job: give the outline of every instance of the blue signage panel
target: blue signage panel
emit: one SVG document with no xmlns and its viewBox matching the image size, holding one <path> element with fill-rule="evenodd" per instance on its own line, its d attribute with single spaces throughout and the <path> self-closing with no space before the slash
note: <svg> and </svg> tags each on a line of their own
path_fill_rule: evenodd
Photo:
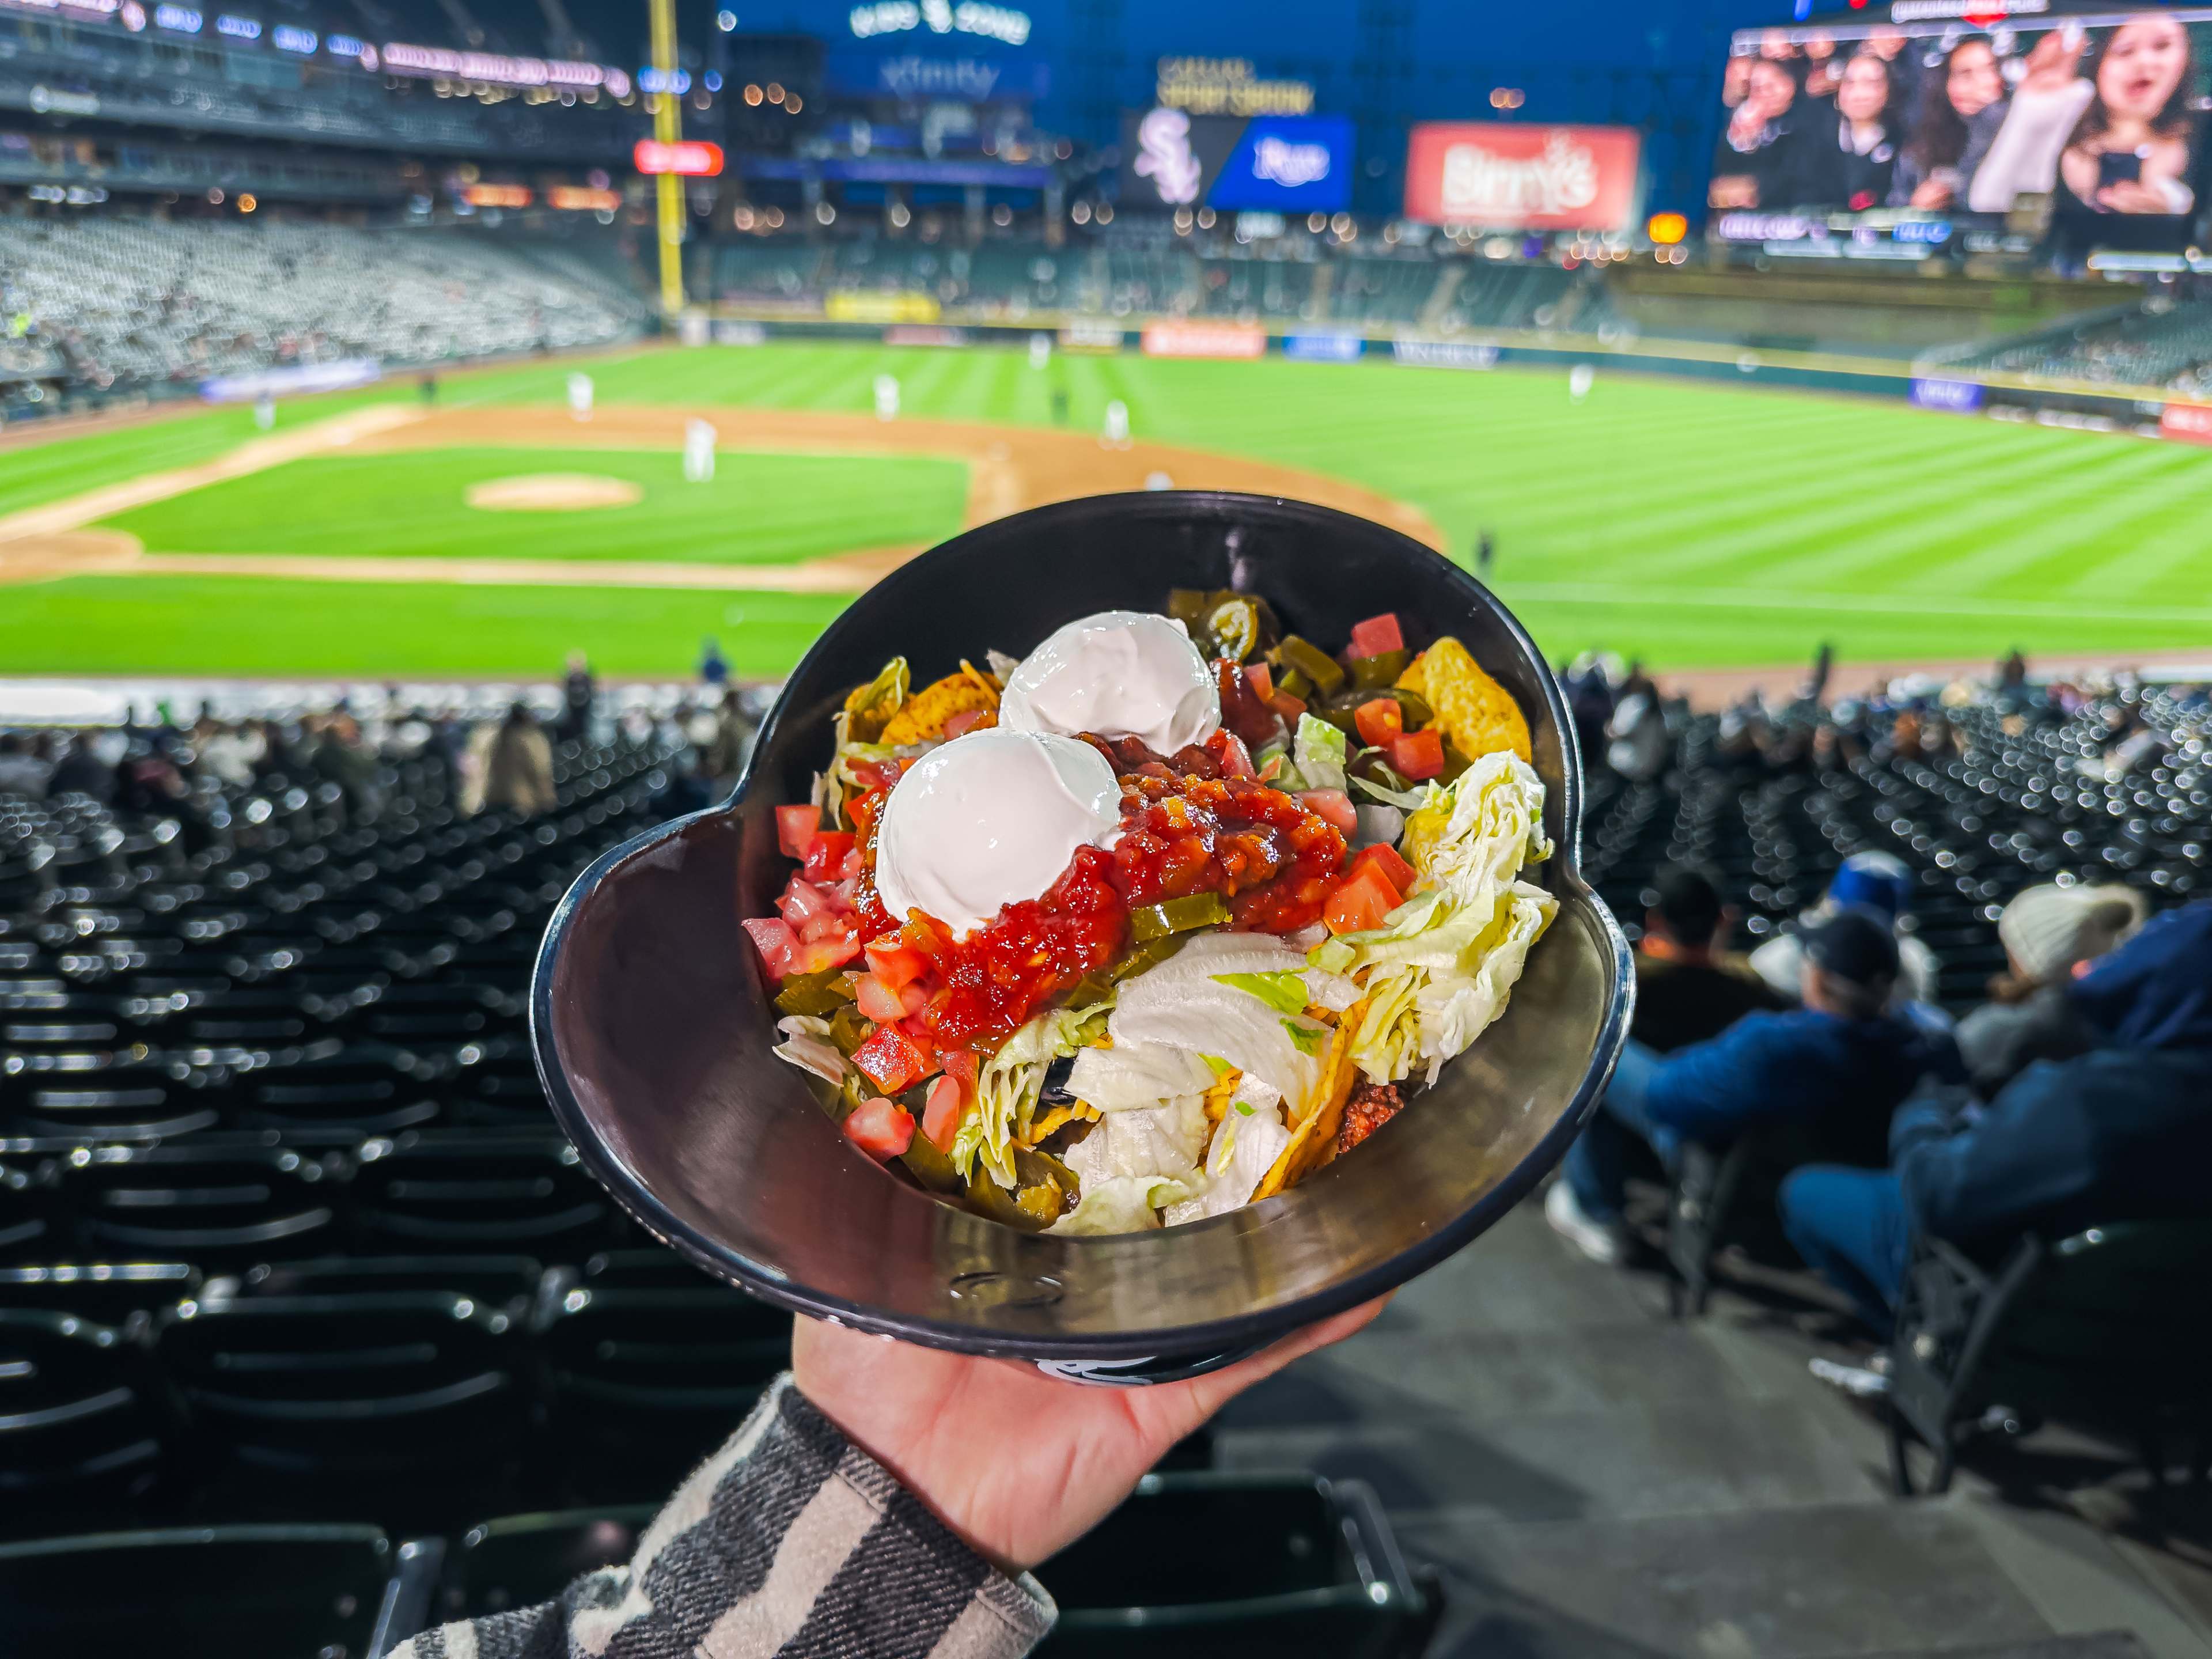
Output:
<svg viewBox="0 0 2212 1659">
<path fill-rule="evenodd" d="M 1261 117 L 1249 118 L 1206 193 L 1207 204 L 1221 210 L 1337 212 L 1347 210 L 1351 203 L 1353 130 L 1352 120 L 1343 117 Z"/>
<path fill-rule="evenodd" d="M 1285 356 L 1293 360 L 1310 362 L 1346 362 L 1358 360 L 1363 355 L 1365 341 L 1358 334 L 1329 333 L 1295 333 L 1285 337 L 1281 346 Z"/>
<path fill-rule="evenodd" d="M 1921 407 L 1954 412 L 1972 412 L 1980 408 L 1984 400 L 1984 386 L 1974 381 L 1914 377 L 1910 384 L 1910 402 Z"/>
</svg>

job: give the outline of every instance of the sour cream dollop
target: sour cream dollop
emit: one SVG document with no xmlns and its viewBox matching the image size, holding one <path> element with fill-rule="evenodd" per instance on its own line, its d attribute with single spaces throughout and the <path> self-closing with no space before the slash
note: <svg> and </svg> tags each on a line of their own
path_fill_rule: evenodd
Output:
<svg viewBox="0 0 2212 1659">
<path fill-rule="evenodd" d="M 1161 755 L 1203 741 L 1220 727 L 1219 695 L 1212 672 L 1181 624 L 1160 614 L 1115 611 L 1092 615 L 1063 626 L 1032 651 L 1008 677 L 1000 708 L 1000 726 L 1022 732 L 1136 737 Z"/>
<path fill-rule="evenodd" d="M 886 909 L 896 919 L 918 908 L 964 938 L 991 920 L 1006 902 L 1038 898 L 1064 872 L 1079 847 L 1109 847 L 1120 834 L 1121 790 L 1110 767 L 1096 749 L 1073 738 L 999 728 L 965 734 L 929 752 L 901 778 L 887 799 L 879 830 L 875 880 Z"/>
</svg>

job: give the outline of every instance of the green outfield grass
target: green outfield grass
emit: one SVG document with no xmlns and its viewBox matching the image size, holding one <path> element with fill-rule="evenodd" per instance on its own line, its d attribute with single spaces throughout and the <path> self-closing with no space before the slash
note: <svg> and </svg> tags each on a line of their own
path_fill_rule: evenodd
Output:
<svg viewBox="0 0 2212 1659">
<path fill-rule="evenodd" d="M 967 486 L 964 465 L 932 458 L 720 454 L 712 482 L 687 484 L 675 453 L 491 447 L 308 458 L 195 490 L 102 521 L 138 537 L 149 551 L 780 563 L 888 544 L 939 541 L 961 527 Z M 477 483 L 541 472 L 586 474 L 633 483 L 644 494 L 634 503 L 562 514 L 489 511 L 465 505 L 466 490 Z"/>
<path fill-rule="evenodd" d="M 1109 398 L 1127 403 L 1136 437 L 1238 453 L 1345 477 L 1421 507 L 1462 555 L 1486 526 L 1500 550 L 1493 585 L 1555 655 L 1601 645 L 1674 666 L 1759 665 L 1801 661 L 1825 640 L 1848 659 L 1976 658 L 2010 649 L 2128 653 L 2212 647 L 2212 451 L 1922 412 L 1895 404 L 1633 376 L 1602 367 L 1590 397 L 1571 404 L 1563 370 L 1473 374 L 1389 364 L 1211 363 L 1060 354 L 1039 372 L 1018 351 L 779 345 L 643 353 L 591 364 L 601 402 L 866 411 L 878 373 L 898 375 L 908 414 L 1043 425 L 1060 388 L 1073 426 L 1096 430 Z M 835 601 L 547 588 L 526 592 L 229 579 L 87 577 L 0 591 L 0 672 L 131 672 L 217 668 L 242 672 L 546 672 L 577 646 L 613 673 L 681 672 L 714 631 L 744 672 L 781 672 Z M 623 556 L 759 560 L 850 532 L 853 545 L 943 535 L 948 484 L 936 464 L 826 463 L 863 468 L 808 505 L 798 459 L 724 458 L 752 480 L 725 532 L 622 540 Z M 252 434 L 240 411 L 222 411 L 0 454 L 0 512 L 58 498 L 137 471 L 208 459 Z M 616 517 L 601 512 L 559 521 L 523 514 L 410 532 L 416 551 L 483 554 L 501 538 L 527 556 Z M 568 365 L 447 377 L 443 402 L 561 406 Z M 248 550 L 246 526 L 209 505 L 240 484 L 142 510 L 174 524 L 198 521 L 204 550 Z M 614 471 L 610 456 L 505 451 L 501 471 Z M 374 500 L 353 508 L 360 551 L 398 532 Z M 411 388 L 283 408 L 286 422 Z M 310 499 L 273 505 L 339 524 L 348 516 Z M 315 462 L 244 482 L 263 486 L 343 463 Z M 155 548 L 185 547 L 129 524 Z M 255 544 L 300 552 L 295 537 Z M 865 535 L 830 522 L 849 513 Z"/>
</svg>

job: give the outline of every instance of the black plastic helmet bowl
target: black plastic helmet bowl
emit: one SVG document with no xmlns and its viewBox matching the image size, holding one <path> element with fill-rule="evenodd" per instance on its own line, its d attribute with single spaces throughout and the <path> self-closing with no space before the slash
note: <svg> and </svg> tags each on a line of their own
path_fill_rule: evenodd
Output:
<svg viewBox="0 0 2212 1659">
<path fill-rule="evenodd" d="M 1633 983 L 1624 937 L 1577 869 L 1583 787 L 1572 728 L 1553 678 L 1524 630 L 1477 582 L 1428 548 L 1383 526 L 1303 502 L 1228 494 L 1164 491 L 1090 498 L 1042 507 L 976 527 L 902 566 L 866 592 L 823 633 L 788 680 L 729 803 L 653 830 L 596 862 L 556 912 L 538 961 L 531 1012 L 538 1061 L 556 1116 L 590 1169 L 644 1226 L 702 1267 L 773 1303 L 941 1348 L 1030 1360 L 1066 1376 L 1134 1382 L 1199 1372 L 1407 1281 L 1483 1232 L 1560 1158 L 1601 1090 L 1626 1033 Z M 1334 645 L 1361 618 L 1395 611 L 1413 638 L 1455 634 L 1526 711 L 1554 856 L 1528 872 L 1560 902 L 1502 1018 L 1382 1131 L 1284 1194 L 1193 1224 L 1103 1238 L 1027 1235 L 941 1202 L 848 1144 L 796 1069 L 774 1057 L 775 1009 L 742 917 L 769 915 L 792 866 L 778 852 L 774 808 L 805 800 L 845 694 L 902 654 L 921 685 L 994 647 L 1020 655 L 1068 620 L 1107 609 L 1160 610 L 1176 586 L 1249 590 L 1267 597 L 1287 629 Z"/>
</svg>

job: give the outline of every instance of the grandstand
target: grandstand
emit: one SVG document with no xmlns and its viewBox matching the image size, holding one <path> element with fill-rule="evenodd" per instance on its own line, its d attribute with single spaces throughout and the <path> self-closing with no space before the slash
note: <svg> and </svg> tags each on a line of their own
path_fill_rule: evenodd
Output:
<svg viewBox="0 0 2212 1659">
<path fill-rule="evenodd" d="M 1922 361 L 1931 366 L 1971 374 L 1978 370 L 2014 376 L 2033 382 L 2169 389 L 2185 397 L 2212 396 L 2212 302 L 2160 297 L 2108 308 L 2075 320 L 1987 345 L 1931 353 Z"/>
<path fill-rule="evenodd" d="M 106 389 L 362 356 L 404 367 L 478 356 L 603 346 L 637 336 L 647 313 L 619 275 L 566 250 L 502 246 L 469 233 L 367 229 L 281 222 L 249 227 L 116 217 L 64 223 L 27 222 L 0 244 L 0 309 L 37 318 L 37 334 L 13 342 L 0 372 L 23 381 L 58 377 Z"/>
</svg>

